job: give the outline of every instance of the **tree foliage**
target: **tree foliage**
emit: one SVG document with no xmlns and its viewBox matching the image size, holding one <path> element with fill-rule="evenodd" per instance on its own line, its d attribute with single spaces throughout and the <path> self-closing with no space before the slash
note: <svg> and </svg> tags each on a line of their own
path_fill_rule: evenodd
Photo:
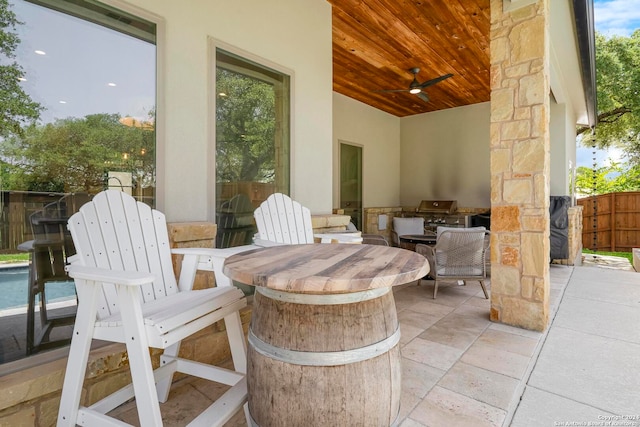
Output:
<svg viewBox="0 0 640 427">
<path fill-rule="evenodd" d="M 636 191 L 640 188 L 640 166 L 629 166 L 625 164 L 616 163 L 607 166 L 597 167 L 594 169 L 586 167 L 578 167 L 576 173 L 576 192 L 581 195 L 590 196 L 615 192 Z"/>
<path fill-rule="evenodd" d="M 23 128 L 38 119 L 42 108 L 40 104 L 33 101 L 21 86 L 20 78 L 24 77 L 24 72 L 22 68 L 15 60 L 15 51 L 20 41 L 15 31 L 16 26 L 22 23 L 17 20 L 15 13 L 9 9 L 8 0 L 0 0 L 0 138 L 21 133 Z"/>
<path fill-rule="evenodd" d="M 640 160 L 637 149 L 640 143 L 640 30 L 636 30 L 630 37 L 620 36 L 607 37 L 596 32 L 596 79 L 597 93 L 598 123 L 595 134 L 595 145 L 599 148 L 606 148 L 612 146 L 621 147 L 629 156 L 633 163 L 640 164 Z M 586 140 L 588 128 L 584 127 L 578 129 L 578 133 Z M 588 144 L 591 144 L 590 138 Z"/>
<path fill-rule="evenodd" d="M 24 131 L 22 135 L 15 135 L 0 142 L 0 151 L 5 162 L 2 168 L 4 188 L 15 190 L 73 192 L 83 191 L 92 192 L 104 188 L 105 174 L 109 171 L 121 171 L 133 173 L 138 185 L 148 186 L 153 183 L 155 176 L 155 139 L 153 131 L 143 128 L 126 126 L 119 122 L 119 114 L 95 114 L 80 118 L 71 118 L 61 119 L 46 125 L 32 125 Z"/>
<path fill-rule="evenodd" d="M 273 142 L 275 138 L 275 96 L 272 84 L 218 67 L 217 74 L 217 92 L 225 95 L 218 95 L 216 107 L 216 169 L 218 182 L 252 181 L 259 182 L 272 182 L 275 174 L 275 148 Z"/>
</svg>

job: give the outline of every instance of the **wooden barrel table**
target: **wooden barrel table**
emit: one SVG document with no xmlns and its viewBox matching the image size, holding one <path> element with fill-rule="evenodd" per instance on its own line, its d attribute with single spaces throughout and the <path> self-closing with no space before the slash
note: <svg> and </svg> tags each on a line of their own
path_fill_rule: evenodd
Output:
<svg viewBox="0 0 640 427">
<path fill-rule="evenodd" d="M 224 273 L 234 280 L 256 286 L 256 291 L 249 334 L 248 369 L 249 411 L 254 424 L 260 426 L 387 426 L 393 424 L 398 415 L 401 389 L 401 372 L 399 343 L 400 333 L 391 287 L 419 279 L 428 272 L 428 262 L 420 255 L 403 249 L 369 245 L 315 244 L 278 246 L 249 251 L 229 257 L 225 262 Z"/>
</svg>

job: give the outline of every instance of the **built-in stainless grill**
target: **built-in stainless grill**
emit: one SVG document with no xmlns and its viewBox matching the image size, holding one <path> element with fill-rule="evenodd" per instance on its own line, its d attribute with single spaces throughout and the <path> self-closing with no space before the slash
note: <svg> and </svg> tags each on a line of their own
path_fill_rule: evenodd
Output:
<svg viewBox="0 0 640 427">
<path fill-rule="evenodd" d="M 416 210 L 416 216 L 425 218 L 425 229 L 435 231 L 438 226 L 455 227 L 470 227 L 471 223 L 471 215 L 457 212 L 457 201 L 453 200 L 423 200 Z"/>
</svg>

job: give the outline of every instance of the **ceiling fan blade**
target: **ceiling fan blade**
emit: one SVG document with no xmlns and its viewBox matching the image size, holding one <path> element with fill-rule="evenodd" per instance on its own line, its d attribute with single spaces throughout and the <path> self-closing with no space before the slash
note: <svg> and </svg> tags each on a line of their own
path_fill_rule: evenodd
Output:
<svg viewBox="0 0 640 427">
<path fill-rule="evenodd" d="M 396 90 L 376 90 L 372 92 L 383 92 L 387 93 L 394 92 L 407 92 L 410 90 L 408 89 L 400 89 Z"/>
<path fill-rule="evenodd" d="M 424 82 L 419 85 L 420 88 L 425 88 L 433 85 L 440 82 L 453 76 L 453 74 L 447 74 Z"/>
<path fill-rule="evenodd" d="M 425 92 L 421 92 L 417 94 L 416 94 L 419 98 L 426 102 L 429 102 L 430 100 L 426 93 Z"/>
</svg>

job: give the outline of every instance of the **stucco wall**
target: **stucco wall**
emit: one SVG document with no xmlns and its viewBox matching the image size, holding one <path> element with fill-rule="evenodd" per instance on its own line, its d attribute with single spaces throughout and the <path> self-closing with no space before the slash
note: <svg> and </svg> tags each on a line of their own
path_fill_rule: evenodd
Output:
<svg viewBox="0 0 640 427">
<path fill-rule="evenodd" d="M 333 165 L 334 187 L 334 207 L 339 207 L 339 142 L 345 142 L 363 146 L 363 207 L 394 206 L 399 204 L 400 184 L 400 119 L 394 116 L 337 93 L 333 93 L 333 121 L 334 161 Z"/>
<path fill-rule="evenodd" d="M 457 200 L 460 207 L 490 207 L 489 139 L 490 103 L 484 103 L 407 117 L 401 119 L 401 142 L 400 205 L 405 206 L 417 205 L 423 199 Z"/>
<path fill-rule="evenodd" d="M 170 221 L 214 220 L 213 140 L 214 118 L 211 94 L 215 87 L 210 73 L 214 66 L 210 46 L 211 38 L 246 52 L 253 59 L 262 58 L 272 65 L 292 71 L 292 145 L 291 194 L 314 213 L 331 213 L 331 181 L 316 179 L 331 172 L 332 157 L 332 77 L 331 8 L 329 2 L 313 0 L 251 0 L 240 2 L 217 0 L 188 0 L 179 2 L 167 0 L 106 0 L 109 4 L 148 19 L 164 23 L 165 34 L 158 42 L 159 64 L 158 131 L 160 138 L 161 157 L 158 161 L 158 205 Z"/>
<path fill-rule="evenodd" d="M 550 195 L 557 196 L 570 195 L 569 165 L 574 168 L 576 167 L 576 120 L 572 109 L 569 104 L 558 104 L 552 98 L 550 105 L 550 166 L 551 170 L 550 175 Z"/>
</svg>

